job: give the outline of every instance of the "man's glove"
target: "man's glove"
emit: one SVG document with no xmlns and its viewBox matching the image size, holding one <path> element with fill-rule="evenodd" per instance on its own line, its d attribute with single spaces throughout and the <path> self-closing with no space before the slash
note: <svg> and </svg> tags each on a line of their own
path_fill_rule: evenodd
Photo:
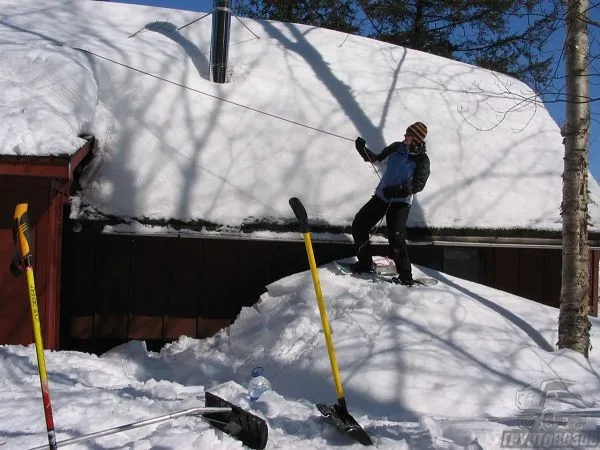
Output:
<svg viewBox="0 0 600 450">
<path fill-rule="evenodd" d="M 366 140 L 361 137 L 357 137 L 355 141 L 355 145 L 356 149 L 360 152 L 364 151 L 366 144 Z"/>
<path fill-rule="evenodd" d="M 355 146 L 360 155 L 363 159 L 363 160 L 367 162 L 371 162 L 373 159 L 373 154 L 366 147 L 366 141 L 361 137 L 357 137 L 355 141 Z"/>
<path fill-rule="evenodd" d="M 390 186 L 383 189 L 384 196 L 388 199 L 399 198 L 403 198 L 408 197 L 411 193 L 410 184 L 406 183 Z"/>
</svg>

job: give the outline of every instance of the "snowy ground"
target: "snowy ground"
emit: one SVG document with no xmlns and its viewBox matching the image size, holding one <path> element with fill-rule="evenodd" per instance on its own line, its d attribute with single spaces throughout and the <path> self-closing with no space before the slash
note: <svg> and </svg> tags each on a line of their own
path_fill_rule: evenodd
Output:
<svg viewBox="0 0 600 450">
<path fill-rule="evenodd" d="M 555 414 L 564 421 L 549 427 L 553 434 L 538 435 L 538 448 L 572 448 L 558 445 L 556 439 L 583 439 L 597 444 L 600 388 L 597 328 L 600 322 L 593 317 L 592 340 L 594 346 L 589 361 L 572 351 L 556 350 L 558 310 L 425 268 L 417 269 L 440 280 L 435 287 L 407 288 L 339 275 L 330 263 L 318 271 L 329 316 L 344 391 L 351 414 L 371 436 L 377 449 L 498 449 L 527 434 L 542 412 Z M 100 356 L 68 351 L 45 352 L 58 441 L 152 417 L 203 405 L 205 389 L 265 418 L 269 426 L 269 448 L 327 449 L 340 446 L 363 448 L 323 420 L 314 405 L 318 402 L 335 403 L 336 395 L 310 271 L 286 277 L 270 285 L 256 307 L 244 309 L 232 328 L 204 341 L 183 336 L 157 353 L 147 351 L 144 342 L 132 341 Z M 46 438 L 34 347 L 2 346 L 0 350 L 0 439 L 4 449 L 22 449 L 45 444 Z M 141 449 L 242 448 L 239 442 L 217 431 L 198 417 L 187 417 L 102 438 L 72 448 L 113 449 Z M 262 365 L 274 388 L 250 406 L 245 391 L 253 366 Z"/>
<path fill-rule="evenodd" d="M 406 126 L 419 119 L 427 124 L 432 173 L 426 189 L 414 200 L 409 226 L 559 230 L 563 148 L 559 128 L 529 88 L 514 79 L 432 55 L 332 31 L 271 21 L 233 20 L 229 84 L 217 85 L 207 78 L 211 23 L 206 19 L 178 31 L 200 14 L 84 0 L 0 0 L 2 16 L 0 60 L 0 140 L 3 155 L 32 156 L 71 154 L 83 143 L 78 134 L 91 133 L 99 140 L 99 150 L 82 181 L 85 189 L 73 198 L 73 215 L 98 212 L 122 218 L 201 220 L 234 227 L 257 219 L 276 223 L 293 218 L 287 199 L 297 195 L 304 200 L 313 220 L 345 227 L 378 183 L 377 174 L 357 156 L 353 142 L 360 134 L 375 151 L 401 137 Z M 348 407 L 380 449 L 490 449 L 525 446 L 519 439 L 540 428 L 540 412 L 565 419 L 537 438 L 536 448 L 581 448 L 581 442 L 597 444 L 600 396 L 598 320 L 593 318 L 591 359 L 569 351 L 556 351 L 558 310 L 423 268 L 441 282 L 435 287 L 410 289 L 337 275 L 329 264 L 320 273 Z M 256 307 L 245 309 L 229 330 L 203 342 L 183 336 L 157 353 L 147 351 L 143 342 L 131 342 L 100 356 L 74 352 L 45 352 L 58 441 L 204 404 L 204 391 L 210 391 L 267 419 L 270 433 L 268 448 L 327 449 L 337 446 L 362 448 L 323 420 L 313 404 L 337 400 L 310 274 L 306 271 L 272 283 Z M 46 442 L 34 347 L 0 346 L 0 445 L 2 450 L 31 448 Z M 189 417 L 97 439 L 71 448 L 112 449 L 236 449 L 242 445 L 196 417 Z M 245 388 L 253 366 L 263 365 L 274 389 L 249 406 Z M 599 185 L 590 178 L 592 198 L 598 197 Z M 590 204 L 592 218 L 598 217 L 598 205 Z"/>
</svg>

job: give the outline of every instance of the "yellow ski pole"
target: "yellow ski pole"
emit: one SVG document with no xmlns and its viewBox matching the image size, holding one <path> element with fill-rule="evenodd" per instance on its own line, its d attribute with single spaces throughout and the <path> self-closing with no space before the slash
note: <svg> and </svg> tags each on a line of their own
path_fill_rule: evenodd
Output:
<svg viewBox="0 0 600 450">
<path fill-rule="evenodd" d="M 43 404 L 49 444 L 49 449 L 53 450 L 57 449 L 56 439 L 46 370 L 38 306 L 34 278 L 32 259 L 33 259 L 32 244 L 32 236 L 27 214 L 28 206 L 27 202 L 16 205 L 14 216 L 14 239 L 19 251 L 22 264 L 26 274 L 32 319 L 35 344 L 42 395 Z"/>
</svg>

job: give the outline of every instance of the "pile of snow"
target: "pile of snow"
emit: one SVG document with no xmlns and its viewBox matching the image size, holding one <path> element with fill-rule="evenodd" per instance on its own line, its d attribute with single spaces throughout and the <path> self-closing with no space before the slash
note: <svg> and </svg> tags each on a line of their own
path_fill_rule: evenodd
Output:
<svg viewBox="0 0 600 450">
<path fill-rule="evenodd" d="M 532 431 L 531 413 L 540 420 L 540 411 L 577 419 L 570 425 L 554 425 L 554 430 L 564 436 L 575 431 L 590 440 L 597 436 L 600 380 L 596 368 L 600 362 L 596 350 L 600 345 L 595 331 L 600 322 L 592 317 L 592 350 L 589 361 L 573 351 L 556 350 L 558 310 L 493 289 L 420 267 L 414 274 L 432 276 L 440 281 L 435 287 L 406 288 L 338 274 L 331 263 L 318 270 L 333 335 L 334 346 L 349 411 L 381 449 L 499 449 L 514 432 Z M 99 356 L 67 351 L 45 352 L 58 441 L 132 422 L 204 405 L 204 391 L 210 391 L 266 419 L 269 426 L 269 448 L 327 449 L 339 446 L 363 448 L 322 419 L 314 403 L 336 403 L 336 394 L 311 276 L 307 270 L 272 283 L 255 308 L 245 308 L 233 326 L 210 339 L 198 340 L 183 336 L 157 353 L 148 351 L 144 342 L 132 341 Z M 2 346 L 0 350 L 0 440 L 4 449 L 27 449 L 46 441 L 34 347 Z M 240 449 L 240 443 L 217 431 L 197 417 L 187 417 L 102 438 L 77 448 L 200 448 Z M 253 366 L 263 366 L 273 388 L 251 406 L 245 389 Z"/>
</svg>

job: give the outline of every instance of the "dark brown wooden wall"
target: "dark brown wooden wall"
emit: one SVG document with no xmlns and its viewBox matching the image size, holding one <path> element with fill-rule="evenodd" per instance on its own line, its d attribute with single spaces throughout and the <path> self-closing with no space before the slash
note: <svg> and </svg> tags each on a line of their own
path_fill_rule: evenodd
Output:
<svg viewBox="0 0 600 450">
<path fill-rule="evenodd" d="M 97 351 L 130 339 L 142 339 L 158 345 L 183 335 L 198 337 L 211 335 L 234 319 L 242 307 L 252 305 L 265 290 L 266 285 L 288 275 L 309 269 L 304 242 L 288 242 L 136 236 L 101 234 L 98 224 L 85 224 L 82 233 L 73 233 L 71 224 L 65 227 L 62 292 L 62 327 L 61 347 Z M 413 262 L 494 287 L 553 306 L 559 306 L 561 249 L 464 248 L 460 264 L 447 255 L 457 250 L 438 246 L 410 246 Z M 315 256 L 319 265 L 354 253 L 352 246 L 347 244 L 314 243 Z M 380 246 L 375 248 L 378 254 L 387 254 L 387 246 Z"/>
<path fill-rule="evenodd" d="M 134 339 L 161 342 L 178 338 L 182 334 L 197 337 L 209 336 L 235 318 L 243 306 L 250 306 L 256 302 L 268 284 L 288 275 L 309 269 L 304 242 L 285 242 L 213 239 L 180 238 L 147 236 L 101 235 L 97 225 L 85 225 L 81 233 L 74 233 L 70 222 L 65 228 L 63 252 L 62 307 L 63 327 L 61 331 L 61 347 L 85 349 L 92 351 L 101 350 L 119 342 Z M 314 249 L 318 265 L 352 253 L 352 246 L 314 243 Z"/>
<path fill-rule="evenodd" d="M 59 345 L 58 331 L 59 327 L 60 270 L 63 200 L 64 202 L 63 186 L 49 178 L 23 177 L 0 175 L 0 261 L 0 344 L 25 344 L 33 343 L 33 332 L 26 278 L 24 274 L 17 278 L 12 275 L 9 269 L 14 250 L 13 237 L 13 218 L 16 205 L 20 203 L 28 203 L 28 215 L 33 236 L 34 273 L 44 347 L 51 349 L 57 349 Z"/>
<path fill-rule="evenodd" d="M 484 278 L 480 281 L 485 284 L 544 304 L 558 308 L 560 304 L 562 253 L 562 249 L 500 248 L 487 248 L 481 250 L 486 268 Z M 598 316 L 598 251 L 590 251 L 590 315 Z"/>
<path fill-rule="evenodd" d="M 528 247 L 518 248 L 496 247 L 426 247 L 418 249 L 413 246 L 414 262 L 453 275 L 492 287 L 557 308 L 560 304 L 562 248 L 534 248 Z M 590 251 L 590 315 L 598 316 L 598 271 L 600 256 L 600 251 Z M 457 251 L 472 255 L 466 260 L 454 260 L 447 256 Z"/>
</svg>

